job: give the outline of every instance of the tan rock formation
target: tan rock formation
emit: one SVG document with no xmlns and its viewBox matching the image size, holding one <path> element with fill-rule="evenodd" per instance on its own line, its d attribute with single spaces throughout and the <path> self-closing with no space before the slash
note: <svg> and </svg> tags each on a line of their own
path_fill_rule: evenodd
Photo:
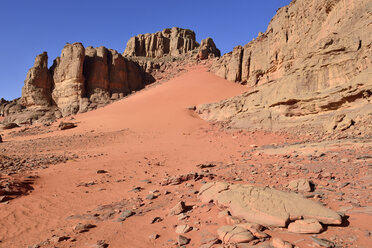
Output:
<svg viewBox="0 0 372 248">
<path fill-rule="evenodd" d="M 172 56 L 177 56 L 179 55 L 195 49 L 199 45 L 195 40 L 195 33 L 191 30 L 174 27 L 170 29 L 168 28 L 163 30 L 163 31 L 151 34 L 141 34 L 131 38 L 128 42 L 125 50 L 123 54 L 125 56 L 140 56 L 158 58 L 168 54 Z"/>
<path fill-rule="evenodd" d="M 204 184 L 200 189 L 199 198 L 204 202 L 208 202 L 212 201 L 217 204 L 228 208 L 232 215 L 242 218 L 249 222 L 257 223 L 261 225 L 268 226 L 286 227 L 290 220 L 297 220 L 302 218 L 315 219 L 325 224 L 341 224 L 341 217 L 335 212 L 325 207 L 318 203 L 305 198 L 298 194 L 285 192 L 269 188 L 264 188 L 246 185 L 237 185 L 219 182 Z"/>
<path fill-rule="evenodd" d="M 219 49 L 216 46 L 212 38 L 209 37 L 203 40 L 202 40 L 200 45 L 197 57 L 198 58 L 202 60 L 207 59 L 210 57 L 220 57 L 221 54 Z"/>
<path fill-rule="evenodd" d="M 345 1 L 331 0 L 312 1 L 298 0 L 279 10 L 268 26 L 267 31 L 243 47 L 238 46 L 230 53 L 223 56 L 214 63 L 211 70 L 220 76 L 230 80 L 245 83 L 252 87 L 245 95 L 215 104 L 200 106 L 197 110 L 205 119 L 215 121 L 227 121 L 231 127 L 257 129 L 262 128 L 275 130 L 283 126 L 288 126 L 316 122 L 328 124 L 328 120 L 333 117 L 335 109 L 344 112 L 352 112 L 350 118 L 360 115 L 365 115 L 371 112 L 372 79 L 371 81 L 372 47 L 372 27 L 369 23 L 370 19 L 367 13 L 372 11 L 372 4 L 367 0 L 356 1 L 356 0 Z M 353 103 L 357 103 L 358 108 L 352 107 Z M 322 114 L 315 118 L 314 114 Z"/>
<path fill-rule="evenodd" d="M 91 47 L 87 47 L 85 50 L 85 55 L 83 71 L 84 77 L 85 77 L 86 95 L 90 97 L 91 101 L 96 102 L 104 99 L 108 100 L 110 99 L 109 88 L 109 78 L 108 55 L 108 50 L 103 46 L 95 48 Z"/>
<path fill-rule="evenodd" d="M 21 104 L 27 107 L 32 106 L 49 106 L 51 103 L 51 99 L 52 79 L 50 74 L 48 70 L 48 56 L 46 52 L 42 53 L 35 58 L 35 62 L 33 67 L 28 71 L 22 92 Z"/>
<path fill-rule="evenodd" d="M 95 48 L 91 47 L 87 47 L 84 65 L 84 71 L 86 90 L 86 94 L 91 102 L 100 103 L 107 103 L 111 100 L 112 94 L 117 94 L 118 98 L 120 98 L 128 94 L 132 91 L 135 91 L 143 88 L 144 84 L 143 73 L 137 64 L 125 58 L 115 50 L 109 49 L 102 47 Z"/>
<path fill-rule="evenodd" d="M 51 66 L 51 71 L 53 75 L 54 85 L 54 89 L 52 95 L 52 97 L 57 106 L 61 109 L 61 111 L 64 116 L 76 113 L 78 112 L 79 108 L 80 99 L 84 96 L 85 92 L 85 84 L 84 86 L 85 79 L 83 74 L 83 70 L 85 54 L 85 49 L 81 43 L 75 43 L 73 44 L 67 44 L 63 49 L 60 57 L 56 58 L 52 67 Z"/>
</svg>

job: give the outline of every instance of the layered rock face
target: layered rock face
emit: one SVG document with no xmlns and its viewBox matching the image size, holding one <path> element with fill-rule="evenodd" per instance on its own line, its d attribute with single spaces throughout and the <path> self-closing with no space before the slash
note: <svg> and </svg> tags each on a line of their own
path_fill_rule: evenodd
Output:
<svg viewBox="0 0 372 248">
<path fill-rule="evenodd" d="M 203 40 L 202 40 L 200 45 L 199 50 L 197 57 L 198 58 L 202 60 L 207 59 L 211 56 L 214 57 L 220 57 L 221 54 L 219 49 L 216 46 L 212 38 L 209 37 Z"/>
<path fill-rule="evenodd" d="M 131 38 L 128 42 L 125 50 L 123 54 L 125 56 L 141 56 L 146 57 L 159 58 L 169 54 L 169 55 L 174 56 L 178 56 L 194 49 L 199 46 L 195 39 L 195 33 L 191 30 L 174 27 L 170 29 L 168 28 L 163 30 L 163 31 L 151 34 L 141 34 Z"/>
<path fill-rule="evenodd" d="M 53 94 L 53 99 L 58 107 L 60 108 L 63 116 L 87 111 L 90 104 L 93 108 L 100 104 L 106 104 L 110 102 L 111 98 L 118 99 L 134 90 L 138 90 L 144 86 L 144 82 L 141 70 L 137 65 L 129 61 L 122 56 L 117 51 L 103 47 L 94 48 L 90 47 L 84 48 L 81 43 L 67 44 L 62 51 L 61 56 L 56 59 L 53 66 L 51 67 L 50 72 L 53 76 L 54 87 Z"/>
<path fill-rule="evenodd" d="M 51 100 L 52 80 L 51 76 L 48 70 L 48 56 L 46 52 L 44 52 L 37 56 L 35 60 L 34 66 L 28 71 L 24 85 L 22 89 L 22 95 L 21 102 L 23 106 L 47 106 L 51 105 Z"/>
<path fill-rule="evenodd" d="M 199 106 L 197 111 L 206 119 L 216 121 L 227 121 L 229 126 L 240 128 L 255 128 L 277 129 L 283 126 L 311 122 L 315 120 L 324 123 L 340 111 L 350 115 L 354 118 L 358 115 L 365 116 L 372 111 L 370 103 L 372 89 L 371 74 L 372 52 L 371 44 L 372 38 L 372 30 L 369 14 L 372 10 L 372 3 L 367 0 L 355 1 L 326 0 L 316 1 L 296 0 L 287 6 L 280 9 L 270 23 L 265 33 L 260 33 L 256 39 L 244 46 L 235 47 L 233 51 L 225 55 L 214 63 L 211 70 L 220 76 L 226 79 L 247 84 L 253 88 L 241 96 L 215 104 Z"/>
<path fill-rule="evenodd" d="M 195 33 L 191 30 L 174 27 L 173 28 L 150 34 L 141 34 L 131 38 L 128 42 L 123 55 L 129 59 L 136 62 L 141 68 L 143 72 L 147 73 L 146 83 L 151 83 L 157 80 L 162 80 L 164 75 L 162 74 L 172 74 L 179 70 L 187 64 L 192 64 L 200 60 L 217 57 L 220 57 L 220 51 L 216 46 L 212 38 L 209 38 L 202 40 L 200 45 L 196 40 Z"/>
<path fill-rule="evenodd" d="M 52 95 L 52 97 L 57 106 L 60 108 L 63 116 L 75 113 L 77 113 L 79 109 L 79 103 L 80 99 L 84 96 L 85 90 L 85 84 L 84 86 L 85 79 L 83 73 L 83 69 L 85 54 L 85 49 L 81 43 L 75 43 L 73 44 L 68 44 L 64 47 L 62 51 L 61 56 L 54 60 L 54 64 L 51 68 L 51 74 L 53 75 L 54 89 Z"/>
<path fill-rule="evenodd" d="M 41 120 L 51 120 L 62 116 L 66 116 L 80 112 L 85 112 L 107 104 L 113 101 L 121 98 L 133 91 L 143 88 L 145 84 L 144 76 L 140 67 L 135 63 L 125 58 L 115 50 L 100 47 L 96 48 L 90 47 L 85 48 L 81 43 L 66 44 L 61 53 L 61 56 L 55 59 L 53 64 L 48 70 L 48 57 L 46 51 L 36 57 L 34 66 L 29 71 L 22 91 L 22 95 L 21 99 L 10 102 L 2 102 L 0 110 L 2 116 L 6 116 L 4 122 L 16 122 L 19 124 L 30 124 L 34 121 Z"/>
</svg>

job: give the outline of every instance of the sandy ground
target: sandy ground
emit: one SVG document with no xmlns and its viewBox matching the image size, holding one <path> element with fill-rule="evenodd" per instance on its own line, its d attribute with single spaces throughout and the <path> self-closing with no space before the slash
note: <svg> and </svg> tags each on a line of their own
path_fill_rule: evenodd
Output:
<svg viewBox="0 0 372 248">
<path fill-rule="evenodd" d="M 328 226 L 326 231 L 318 236 L 332 240 L 343 247 L 372 247 L 371 233 L 372 229 L 371 176 L 372 160 L 367 156 L 372 154 L 370 142 L 349 141 L 325 144 L 310 144 L 288 135 L 263 132 L 249 132 L 238 130 L 223 130 L 198 118 L 190 108 L 197 104 L 217 101 L 245 92 L 247 88 L 224 80 L 207 72 L 203 67 L 197 67 L 184 74 L 165 83 L 150 87 L 123 100 L 100 109 L 65 119 L 79 125 L 74 129 L 59 131 L 56 123 L 49 127 L 39 126 L 35 132 L 14 130 L 3 131 L 4 143 L 0 144 L 1 155 L 15 158 L 27 157 L 23 165 L 31 164 L 34 156 L 41 156 L 45 159 L 62 155 L 66 157 L 65 162 L 40 168 L 33 168 L 14 174 L 4 170 L 0 180 L 15 180 L 27 186 L 27 190 L 21 190 L 10 200 L 0 205 L 0 247 L 27 247 L 38 243 L 42 247 L 92 247 L 100 240 L 104 240 L 111 247 L 176 247 L 177 235 L 174 230 L 175 225 L 187 223 L 195 229 L 184 235 L 192 239 L 188 247 L 199 247 L 205 237 L 216 234 L 216 229 L 225 223 L 223 219 L 216 218 L 219 210 L 215 205 L 202 204 L 197 198 L 197 191 L 203 183 L 215 180 L 275 187 L 283 190 L 291 179 L 308 178 L 314 181 L 318 195 L 314 193 L 314 200 L 320 201 L 335 210 L 344 212 L 348 216 L 343 226 Z M 197 181 L 193 180 L 176 185 L 161 186 L 161 182 L 169 176 L 175 176 L 191 172 L 202 172 L 196 165 L 210 162 L 218 166 L 202 171 L 214 175 Z M 273 229 L 266 232 L 275 237 L 281 237 L 301 247 L 315 247 L 309 235 L 292 234 L 284 230 Z M 168 215 L 169 210 L 181 200 L 192 209 L 183 220 Z M 95 225 L 88 232 L 78 233 L 72 229 L 79 223 Z M 120 211 L 130 210 L 136 213 L 124 221 L 117 221 Z M 160 235 L 157 239 L 148 238 L 153 233 Z M 151 223 L 157 216 L 162 221 Z M 304 143 L 287 146 L 299 141 Z"/>
</svg>

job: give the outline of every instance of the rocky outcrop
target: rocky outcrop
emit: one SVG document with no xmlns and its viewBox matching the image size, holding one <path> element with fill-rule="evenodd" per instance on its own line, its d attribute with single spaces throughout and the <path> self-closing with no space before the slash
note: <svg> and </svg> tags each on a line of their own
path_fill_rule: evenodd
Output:
<svg viewBox="0 0 372 248">
<path fill-rule="evenodd" d="M 1 116 L 5 116 L 4 123 L 13 122 L 20 124 L 31 124 L 35 121 L 51 121 L 62 116 L 66 116 L 80 112 L 85 112 L 107 104 L 115 100 L 119 99 L 132 92 L 143 88 L 145 84 L 144 73 L 138 64 L 125 58 L 115 50 L 99 47 L 98 48 L 88 47 L 85 49 L 81 43 L 66 44 L 61 53 L 61 56 L 55 59 L 53 64 L 48 70 L 48 57 L 46 51 L 36 57 L 34 66 L 29 71 L 24 85 L 21 99 L 9 102 L 2 99 L 0 106 L 0 112 Z"/>
<path fill-rule="evenodd" d="M 220 57 L 221 55 L 220 51 L 216 46 L 212 38 L 209 37 L 201 41 L 200 48 L 199 46 L 198 51 L 199 49 L 197 57 L 198 58 L 202 60 L 207 59 L 210 57 Z"/>
<path fill-rule="evenodd" d="M 164 74 L 167 74 L 167 78 L 173 77 L 183 66 L 193 64 L 200 60 L 211 58 L 220 57 L 220 52 L 217 48 L 212 38 L 207 38 L 201 41 L 200 45 L 196 41 L 194 32 L 190 30 L 173 27 L 173 28 L 150 34 L 141 34 L 131 38 L 128 42 L 123 55 L 138 64 L 147 77 L 145 79 L 146 83 L 151 83 L 158 80 L 164 80 Z"/>
<path fill-rule="evenodd" d="M 34 66 L 28 71 L 22 92 L 21 104 L 26 107 L 31 106 L 47 106 L 51 105 L 51 100 L 52 80 L 51 76 L 48 70 L 48 56 L 46 52 L 44 52 L 37 56 L 35 60 Z"/>
<path fill-rule="evenodd" d="M 131 38 L 128 42 L 125 50 L 123 54 L 125 56 L 139 56 L 146 57 L 159 58 L 169 54 L 169 55 L 174 56 L 178 56 L 194 49 L 199 46 L 195 39 L 195 33 L 191 30 L 174 27 L 172 28 L 167 28 L 162 31 L 151 34 L 141 34 Z"/>
<path fill-rule="evenodd" d="M 125 58 L 115 50 L 109 49 L 102 47 L 94 48 L 88 46 L 85 52 L 84 69 L 83 73 L 86 80 L 85 82 L 86 88 L 86 96 L 91 103 L 106 104 L 112 99 L 118 99 L 134 91 L 141 89 L 144 85 L 143 73 L 141 71 L 139 66 Z"/>
<path fill-rule="evenodd" d="M 3 122 L 15 122 L 19 124 L 30 124 L 37 121 L 53 120 L 62 116 L 66 116 L 95 109 L 122 98 L 130 93 L 141 89 L 147 84 L 163 79 L 164 73 L 168 79 L 179 73 L 186 64 L 194 63 L 206 58 L 220 56 L 219 51 L 211 38 L 204 39 L 198 51 L 199 44 L 195 40 L 195 33 L 189 29 L 171 28 L 152 34 L 139 35 L 130 39 L 124 53 L 126 57 L 114 50 L 103 47 L 85 47 L 80 43 L 66 44 L 62 51 L 61 56 L 56 58 L 52 66 L 48 70 L 48 54 L 44 52 L 36 57 L 34 66 L 29 70 L 23 89 L 21 99 L 10 102 L 0 103 L 0 115 L 6 117 Z"/>
<path fill-rule="evenodd" d="M 92 100 L 103 98 L 110 99 L 109 92 L 109 84 L 108 61 L 108 51 L 105 47 L 101 47 L 95 48 L 91 47 L 87 47 L 85 51 L 85 56 L 84 63 L 83 74 L 85 78 L 86 91 L 86 95 L 92 97 Z"/>
<path fill-rule="evenodd" d="M 73 44 L 67 44 L 63 49 L 60 57 L 56 58 L 52 67 L 51 68 L 51 73 L 53 76 L 54 88 L 52 93 L 52 97 L 57 106 L 60 108 L 63 116 L 73 114 L 78 112 L 79 108 L 80 99 L 84 96 L 85 92 L 85 78 L 83 74 L 83 70 L 85 54 L 85 49 L 81 43 L 75 43 Z"/>
<path fill-rule="evenodd" d="M 361 115 L 365 116 L 371 113 L 372 82 L 371 78 L 372 50 L 372 37 L 366 34 L 372 33 L 372 27 L 367 13 L 372 11 L 372 6 L 369 0 L 357 1 L 353 0 L 348 2 L 335 0 L 308 1 L 298 0 L 280 9 L 270 23 L 265 33 L 260 33 L 258 37 L 244 46 L 235 47 L 233 51 L 216 60 L 212 66 L 211 70 L 223 78 L 245 84 L 251 87 L 246 94 L 218 103 L 199 106 L 196 111 L 206 120 L 227 122 L 230 127 L 256 129 L 261 128 L 275 130 L 283 127 L 316 122 L 320 125 L 329 124 L 328 120 L 339 114 L 349 114 L 351 118 Z"/>
</svg>

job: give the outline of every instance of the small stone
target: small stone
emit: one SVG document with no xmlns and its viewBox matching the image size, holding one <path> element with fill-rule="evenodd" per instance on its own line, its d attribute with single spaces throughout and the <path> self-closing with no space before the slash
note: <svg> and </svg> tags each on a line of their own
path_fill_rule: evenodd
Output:
<svg viewBox="0 0 372 248">
<path fill-rule="evenodd" d="M 304 220 L 298 220 L 289 224 L 288 229 L 288 231 L 295 233 L 309 234 L 314 233 L 320 233 L 323 229 L 322 225 L 316 220 L 314 219 L 306 219 Z"/>
<path fill-rule="evenodd" d="M 283 240 L 279 238 L 273 238 L 271 242 L 272 247 L 277 248 L 291 248 L 294 246 L 288 242 Z"/>
<path fill-rule="evenodd" d="M 175 232 L 178 234 L 183 234 L 188 232 L 192 230 L 192 226 L 191 228 L 190 226 L 186 224 L 187 225 L 181 225 L 177 226 Z"/>
<path fill-rule="evenodd" d="M 147 201 L 148 200 L 152 200 L 156 198 L 157 197 L 153 194 L 150 194 L 146 196 Z"/>
<path fill-rule="evenodd" d="M 59 126 L 58 126 L 60 130 L 65 130 L 77 127 L 74 123 L 64 122 L 60 122 Z"/>
<path fill-rule="evenodd" d="M 135 192 L 136 193 L 141 191 L 143 189 L 140 187 L 134 187 L 133 189 L 128 192 Z"/>
<path fill-rule="evenodd" d="M 108 243 L 107 244 L 105 240 L 100 240 L 96 242 L 97 243 L 91 246 L 93 248 L 107 248 L 109 246 Z"/>
<path fill-rule="evenodd" d="M 314 242 L 319 245 L 323 247 L 325 247 L 330 248 L 335 247 L 334 243 L 326 239 L 316 238 L 318 237 L 313 236 L 311 237 Z"/>
<path fill-rule="evenodd" d="M 40 248 L 40 245 L 36 244 L 28 246 L 28 248 Z"/>
<path fill-rule="evenodd" d="M 129 217 L 135 214 L 134 212 L 129 210 L 125 210 L 125 212 L 124 210 L 118 219 L 118 221 L 123 221 L 127 219 Z"/>
<path fill-rule="evenodd" d="M 183 220 L 189 217 L 184 213 L 182 213 L 178 215 L 178 220 Z"/>
<path fill-rule="evenodd" d="M 177 215 L 183 213 L 186 209 L 185 203 L 182 201 L 178 202 L 169 212 L 169 215 L 172 216 Z"/>
<path fill-rule="evenodd" d="M 312 185 L 311 181 L 310 181 L 306 179 L 297 179 L 292 181 L 288 184 L 288 188 L 295 191 L 304 192 L 311 192 L 312 190 Z"/>
<path fill-rule="evenodd" d="M 195 166 L 201 169 L 208 168 L 212 168 L 216 166 L 215 164 L 210 163 L 207 163 L 203 164 L 199 164 Z"/>
<path fill-rule="evenodd" d="M 154 217 L 151 221 L 150 223 L 152 224 L 160 222 L 163 220 L 161 217 Z"/>
<path fill-rule="evenodd" d="M 225 217 L 230 216 L 230 214 L 228 210 L 222 210 L 224 211 L 220 211 L 217 216 L 217 218 L 227 218 Z"/>
<path fill-rule="evenodd" d="M 91 224 L 85 224 L 79 223 L 73 228 L 74 232 L 79 233 L 81 233 L 89 231 L 89 229 L 96 227 L 95 225 Z"/>
<path fill-rule="evenodd" d="M 192 240 L 184 236 L 180 235 L 178 237 L 178 245 L 181 246 L 189 244 L 189 242 Z"/>
<path fill-rule="evenodd" d="M 160 237 L 159 234 L 155 233 L 151 234 L 149 237 L 149 239 L 154 240 L 158 239 Z"/>
<path fill-rule="evenodd" d="M 103 174 L 108 172 L 104 170 L 97 170 L 98 171 L 95 173 L 99 174 Z"/>
<path fill-rule="evenodd" d="M 51 242 L 56 243 L 69 239 L 69 237 L 63 236 L 61 236 L 53 235 L 50 240 Z"/>
</svg>

